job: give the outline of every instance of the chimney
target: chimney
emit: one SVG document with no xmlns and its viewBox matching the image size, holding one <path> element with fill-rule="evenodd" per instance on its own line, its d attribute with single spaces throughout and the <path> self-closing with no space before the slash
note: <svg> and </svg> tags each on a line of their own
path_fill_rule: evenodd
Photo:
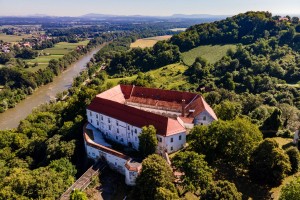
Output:
<svg viewBox="0 0 300 200">
<path fill-rule="evenodd" d="M 183 117 L 185 117 L 185 101 L 186 100 L 182 99 L 182 108 L 181 112 L 182 110 L 181 115 Z"/>
</svg>

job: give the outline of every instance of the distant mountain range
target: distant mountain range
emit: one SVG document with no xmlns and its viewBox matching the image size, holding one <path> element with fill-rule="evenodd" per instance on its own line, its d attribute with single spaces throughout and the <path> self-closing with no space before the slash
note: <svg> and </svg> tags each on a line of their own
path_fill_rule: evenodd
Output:
<svg viewBox="0 0 300 200">
<path fill-rule="evenodd" d="M 219 15 L 201 14 L 193 14 L 189 15 L 181 14 L 176 14 L 169 16 L 153 16 L 135 15 L 119 15 L 101 14 L 92 13 L 84 15 L 78 17 L 83 18 L 87 18 L 92 19 L 90 18 L 98 19 L 117 18 L 164 18 L 162 19 L 171 18 L 179 18 L 192 19 L 211 18 L 225 18 L 231 16 L 229 15 Z"/>
</svg>

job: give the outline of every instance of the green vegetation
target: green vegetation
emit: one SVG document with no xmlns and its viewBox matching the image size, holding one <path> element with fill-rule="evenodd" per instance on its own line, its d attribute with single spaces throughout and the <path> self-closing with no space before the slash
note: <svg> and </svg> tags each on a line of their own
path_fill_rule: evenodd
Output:
<svg viewBox="0 0 300 200">
<path fill-rule="evenodd" d="M 71 52 L 75 50 L 77 46 L 81 46 L 79 45 L 85 46 L 87 45 L 89 41 L 87 40 L 83 41 L 81 41 L 77 43 L 75 43 L 61 42 L 54 45 L 55 46 L 51 48 L 47 48 L 43 50 L 40 50 L 38 51 L 41 55 L 33 59 L 26 60 L 26 63 L 30 65 L 34 65 L 36 62 L 38 65 L 37 67 L 33 67 L 26 69 L 32 72 L 35 72 L 41 69 L 45 69 L 49 63 L 49 61 L 53 59 L 57 59 L 61 58 L 66 54 Z"/>
<path fill-rule="evenodd" d="M 281 193 L 279 200 L 297 200 L 299 198 L 300 194 L 300 177 L 296 178 L 293 179 L 295 180 L 293 180 L 282 188 Z"/>
<path fill-rule="evenodd" d="M 2 34 L 1 32 L 0 36 L 0 40 L 3 40 L 5 42 L 17 42 L 22 41 L 23 38 L 29 38 L 33 36 L 31 34 L 15 35 L 10 35 Z"/>
<path fill-rule="evenodd" d="M 154 126 L 150 125 L 151 126 L 146 126 L 142 128 L 142 131 L 140 135 L 138 136 L 139 140 L 139 151 L 141 154 L 143 158 L 145 158 L 150 155 L 156 152 L 158 141 L 156 135 L 156 130 Z"/>
<path fill-rule="evenodd" d="M 281 183 L 286 176 L 290 173 L 291 169 L 291 164 L 288 155 L 280 148 L 278 143 L 275 140 L 267 138 L 261 143 L 259 145 L 251 155 L 250 164 L 250 173 L 253 179 L 259 180 L 271 185 L 277 185 Z"/>
<path fill-rule="evenodd" d="M 235 51 L 236 47 L 236 45 L 226 44 L 224 45 L 205 45 L 197 47 L 186 52 L 182 53 L 182 59 L 185 64 L 189 66 L 193 64 L 196 58 L 200 56 L 205 59 L 210 63 L 214 64 L 215 63 L 225 56 L 228 50 L 231 49 L 234 51 Z"/>
<path fill-rule="evenodd" d="M 136 181 L 136 186 L 131 194 L 130 199 L 146 200 L 153 200 L 157 196 L 161 197 L 166 195 L 176 197 L 173 199 L 178 199 L 175 187 L 172 181 L 174 179 L 172 171 L 170 167 L 164 159 L 160 156 L 156 154 L 153 154 L 144 159 L 142 163 L 143 168 L 141 172 Z M 171 198 L 166 198 L 169 199 Z"/>
<path fill-rule="evenodd" d="M 161 67 L 157 69 L 151 70 L 145 73 L 139 73 L 139 75 L 135 75 L 122 78 L 110 78 L 106 81 L 113 83 L 113 85 L 116 85 L 120 83 L 130 84 L 132 83 L 136 85 L 143 86 L 159 88 L 165 89 L 182 90 L 187 90 L 192 87 L 188 82 L 188 77 L 184 75 L 184 71 L 188 68 L 182 64 L 178 63 L 175 64 L 172 64 Z M 151 81 L 147 80 L 146 82 L 142 81 L 143 80 L 148 77 L 150 77 Z"/>
</svg>

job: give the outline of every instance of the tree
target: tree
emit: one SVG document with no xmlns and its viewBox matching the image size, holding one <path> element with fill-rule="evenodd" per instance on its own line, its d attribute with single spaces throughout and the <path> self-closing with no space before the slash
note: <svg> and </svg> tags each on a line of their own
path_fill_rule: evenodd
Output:
<svg viewBox="0 0 300 200">
<path fill-rule="evenodd" d="M 291 22 L 294 24 L 299 24 L 299 17 L 292 17 Z"/>
<path fill-rule="evenodd" d="M 283 127 L 289 129 L 294 128 L 299 126 L 299 121 L 300 111 L 295 107 L 285 103 L 279 105 L 279 109 L 280 109 L 282 113 L 281 118 L 283 122 Z"/>
<path fill-rule="evenodd" d="M 298 177 L 294 179 L 294 180 L 287 184 L 281 189 L 280 194 L 279 200 L 295 200 L 299 199 L 300 193 L 300 177 Z"/>
<path fill-rule="evenodd" d="M 236 118 L 241 112 L 241 107 L 242 107 L 240 103 L 228 101 L 229 100 L 225 100 L 215 107 L 215 109 L 214 109 L 218 117 L 219 118 L 223 120 L 232 120 Z"/>
<path fill-rule="evenodd" d="M 263 132 L 265 137 L 267 137 L 274 136 L 277 132 L 281 126 L 282 125 L 281 116 L 282 112 L 278 109 L 275 109 L 271 115 L 265 120 L 260 128 Z"/>
<path fill-rule="evenodd" d="M 205 155 L 200 155 L 195 152 L 191 151 L 187 151 L 185 152 L 181 152 L 175 155 L 176 156 L 172 159 L 172 163 L 176 168 L 176 169 L 185 174 L 181 176 L 181 178 L 183 187 L 188 191 L 195 192 L 200 189 L 201 190 L 202 190 L 206 189 L 213 179 L 212 176 L 212 170 L 204 159 Z"/>
<path fill-rule="evenodd" d="M 191 148 L 195 151 L 200 154 L 204 154 L 209 162 L 216 161 L 214 160 L 220 159 L 226 162 L 235 167 L 246 167 L 249 163 L 250 156 L 253 151 L 255 147 L 262 139 L 262 135 L 257 126 L 251 123 L 249 120 L 245 119 L 238 118 L 232 121 L 223 121 L 221 120 L 213 122 L 209 127 L 201 126 L 195 126 L 191 131 L 189 135 L 189 143 Z"/>
<path fill-rule="evenodd" d="M 242 194 L 239 192 L 238 191 L 234 183 L 232 183 L 228 181 L 217 181 L 217 182 L 210 185 L 209 188 L 208 188 L 202 192 L 201 199 L 206 200 L 223 200 L 227 199 L 234 200 L 242 200 Z"/>
<path fill-rule="evenodd" d="M 158 143 L 156 135 L 156 130 L 154 126 L 150 125 L 151 126 L 146 126 L 142 128 L 142 131 L 138 138 L 139 138 L 139 150 L 142 156 L 145 157 L 146 157 L 151 154 L 155 153 L 157 146 Z"/>
<path fill-rule="evenodd" d="M 157 194 L 163 192 L 158 188 L 163 188 L 170 191 L 175 194 L 176 190 L 172 182 L 174 179 L 172 171 L 170 167 L 167 163 L 163 158 L 156 154 L 153 154 L 144 159 L 142 163 L 142 170 L 136 180 L 136 185 L 133 191 L 134 197 L 135 199 L 144 200 L 153 200 L 156 194 L 162 196 L 160 195 L 162 194 Z"/>
<path fill-rule="evenodd" d="M 280 184 L 290 171 L 291 170 L 291 166 L 289 158 L 281 148 L 279 148 L 279 144 L 273 139 L 268 138 L 259 144 L 259 145 L 254 151 L 251 156 L 250 161 L 249 171 L 252 178 L 261 181 L 263 181 L 271 185 L 275 185 Z"/>
<path fill-rule="evenodd" d="M 173 192 L 165 188 L 161 187 L 160 186 L 157 190 L 156 195 L 155 193 L 155 198 L 153 199 L 158 200 L 179 200 L 179 198 L 176 192 Z"/>
<path fill-rule="evenodd" d="M 70 197 L 70 200 L 88 200 L 88 199 L 85 193 L 76 189 L 72 192 L 72 193 Z"/>
<path fill-rule="evenodd" d="M 293 174 L 299 171 L 300 165 L 300 159 L 299 150 L 295 147 L 291 147 L 286 150 L 286 154 L 288 155 L 290 163 L 291 163 L 291 173 Z"/>
</svg>

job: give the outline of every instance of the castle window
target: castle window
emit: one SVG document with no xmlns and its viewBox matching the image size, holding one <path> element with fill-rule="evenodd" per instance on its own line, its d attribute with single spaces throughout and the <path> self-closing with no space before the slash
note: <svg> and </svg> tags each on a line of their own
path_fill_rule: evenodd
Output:
<svg viewBox="0 0 300 200">
<path fill-rule="evenodd" d="M 118 140 L 118 136 L 116 136 L 116 140 Z"/>
<path fill-rule="evenodd" d="M 135 129 L 135 133 L 137 133 L 137 129 Z"/>
<path fill-rule="evenodd" d="M 117 133 L 119 133 L 119 129 L 117 127 Z"/>
<path fill-rule="evenodd" d="M 116 121 L 116 125 L 119 126 L 118 121 Z"/>
<path fill-rule="evenodd" d="M 111 130 L 111 125 L 109 125 L 109 130 Z"/>
<path fill-rule="evenodd" d="M 162 142 L 162 138 L 159 138 L 159 142 Z"/>
<path fill-rule="evenodd" d="M 92 116 L 92 112 L 90 110 L 90 116 Z"/>
<path fill-rule="evenodd" d="M 182 138 L 181 134 L 180 136 L 179 134 L 179 140 L 183 139 Z"/>
<path fill-rule="evenodd" d="M 173 142 L 173 138 L 170 139 L 171 143 Z"/>
<path fill-rule="evenodd" d="M 124 142 L 123 138 L 121 138 L 121 142 Z"/>
<path fill-rule="evenodd" d="M 203 121 L 207 120 L 206 119 L 206 116 L 203 116 Z"/>
<path fill-rule="evenodd" d="M 101 114 L 101 119 L 103 122 L 103 116 Z"/>
<path fill-rule="evenodd" d="M 137 137 L 135 137 L 135 141 L 137 141 Z"/>
<path fill-rule="evenodd" d="M 108 118 L 108 123 L 110 123 L 110 118 Z"/>
<path fill-rule="evenodd" d="M 91 118 L 90 122 L 93 123 L 92 119 Z"/>
<path fill-rule="evenodd" d="M 99 126 L 99 121 L 97 119 L 97 126 Z"/>
<path fill-rule="evenodd" d="M 96 118 L 98 119 L 98 114 L 96 114 Z"/>
<path fill-rule="evenodd" d="M 130 126 L 128 126 L 128 130 L 130 130 Z"/>
<path fill-rule="evenodd" d="M 171 147 L 171 152 L 173 149 L 173 147 Z"/>
</svg>

